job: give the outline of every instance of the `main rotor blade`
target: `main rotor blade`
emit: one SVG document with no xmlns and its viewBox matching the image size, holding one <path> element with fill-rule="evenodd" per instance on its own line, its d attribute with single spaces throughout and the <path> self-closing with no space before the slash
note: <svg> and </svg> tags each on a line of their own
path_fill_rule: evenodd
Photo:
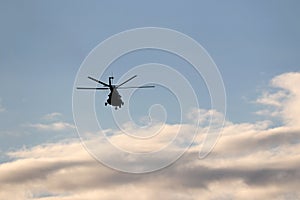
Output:
<svg viewBox="0 0 300 200">
<path fill-rule="evenodd" d="M 107 90 L 110 88 L 103 88 L 105 87 L 100 88 L 96 88 L 84 87 L 77 87 L 77 89 L 89 89 L 94 90 L 92 89 L 97 90 Z"/>
<path fill-rule="evenodd" d="M 153 88 L 156 86 L 134 86 L 132 87 L 118 87 L 118 89 L 125 89 L 138 88 Z"/>
<path fill-rule="evenodd" d="M 111 87 L 109 85 L 92 77 L 88 76 L 88 78 L 101 84 L 107 87 Z"/>
<path fill-rule="evenodd" d="M 122 83 L 116 86 L 116 88 L 118 88 L 131 80 L 136 77 L 138 76 L 136 75 L 134 75 L 134 76 L 130 78 Z"/>
</svg>

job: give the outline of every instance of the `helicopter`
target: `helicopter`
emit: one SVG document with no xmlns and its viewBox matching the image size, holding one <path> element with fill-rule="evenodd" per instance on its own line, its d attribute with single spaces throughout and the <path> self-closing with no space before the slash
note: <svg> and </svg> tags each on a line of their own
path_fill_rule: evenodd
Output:
<svg viewBox="0 0 300 200">
<path fill-rule="evenodd" d="M 105 106 L 109 105 L 114 106 L 115 106 L 115 110 L 122 107 L 120 106 L 124 105 L 124 102 L 122 100 L 121 96 L 118 91 L 118 89 L 125 89 L 140 88 L 138 89 L 145 88 L 153 88 L 156 86 L 150 85 L 146 86 L 120 87 L 122 86 L 133 79 L 137 77 L 137 75 L 135 75 L 120 84 L 116 85 L 113 85 L 112 81 L 114 78 L 113 76 L 109 77 L 109 82 L 108 84 L 99 80 L 96 79 L 90 76 L 88 76 L 88 78 L 94 81 L 103 85 L 105 87 L 97 87 L 93 88 L 89 87 L 77 87 L 77 89 L 99 90 L 110 90 L 107 101 L 105 102 Z"/>
</svg>

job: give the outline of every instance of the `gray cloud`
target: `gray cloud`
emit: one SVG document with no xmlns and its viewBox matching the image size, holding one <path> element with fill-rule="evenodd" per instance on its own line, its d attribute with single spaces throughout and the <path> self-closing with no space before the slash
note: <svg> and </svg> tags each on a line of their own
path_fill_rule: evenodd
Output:
<svg viewBox="0 0 300 200">
<path fill-rule="evenodd" d="M 231 154 L 232 149 L 228 152 L 214 152 L 213 156 L 207 158 L 203 160 L 197 159 L 197 151 L 189 151 L 179 160 L 174 164 L 169 167 L 158 172 L 140 175 L 136 175 L 118 172 L 114 170 L 109 169 L 91 158 L 82 148 L 79 143 L 74 143 L 70 144 L 52 144 L 48 147 L 41 147 L 32 149 L 25 152 L 15 152 L 10 156 L 15 156 L 17 160 L 0 165 L 0 188 L 5 189 L 9 186 L 18 189 L 27 185 L 27 190 L 34 187 L 31 185 L 40 184 L 47 188 L 47 192 L 55 194 L 63 194 L 67 193 L 71 195 L 79 194 L 85 196 L 93 191 L 97 191 L 100 193 L 104 190 L 112 195 L 113 191 L 123 188 L 128 188 L 129 191 L 142 189 L 148 187 L 161 194 L 167 195 L 170 199 L 174 198 L 174 191 L 180 196 L 186 194 L 186 191 L 190 191 L 189 199 L 196 199 L 197 191 L 207 191 L 211 190 L 211 185 L 216 183 L 223 184 L 238 182 L 251 191 L 255 192 L 255 188 L 266 187 L 266 193 L 270 192 L 271 197 L 275 197 L 271 188 L 278 188 L 276 195 L 283 194 L 287 192 L 294 195 L 298 195 L 295 189 L 299 187 L 300 169 L 299 171 L 300 157 L 296 155 L 290 155 L 284 158 L 275 155 L 275 159 L 268 161 L 265 156 L 259 157 L 253 157 L 250 161 L 241 159 L 242 155 L 240 156 L 236 155 L 231 158 L 226 157 L 226 164 L 222 164 L 225 155 Z M 289 148 L 300 149 L 298 145 L 290 143 L 291 147 L 283 147 L 287 152 Z M 268 143 L 273 141 L 273 134 L 263 138 Z M 276 137 L 276 142 L 284 141 L 283 137 Z M 237 152 L 241 147 L 237 145 L 233 147 Z M 269 152 L 268 148 L 262 148 L 264 152 Z M 61 155 L 56 155 L 56 151 L 61 151 Z M 147 193 L 150 199 L 153 194 Z M 281 132 L 277 134 L 286 134 L 286 132 Z M 293 131 L 290 137 L 295 136 Z M 18 159 L 17 156 L 24 157 Z M 253 165 L 254 161 L 258 165 Z M 36 157 L 33 159 L 29 157 Z"/>
</svg>

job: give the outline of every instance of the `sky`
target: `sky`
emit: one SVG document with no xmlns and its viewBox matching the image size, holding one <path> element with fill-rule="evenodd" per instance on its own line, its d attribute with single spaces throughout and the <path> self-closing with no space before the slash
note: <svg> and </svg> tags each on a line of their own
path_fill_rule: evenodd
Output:
<svg viewBox="0 0 300 200">
<path fill-rule="evenodd" d="M 0 4 L 0 164 L 0 199 L 39 199 L 43 200 L 72 199 L 131 199 L 137 196 L 141 199 L 165 198 L 171 199 L 300 199 L 299 187 L 300 143 L 300 123 L 299 118 L 300 86 L 300 48 L 299 1 L 233 1 L 46 1 L 14 1 L 2 0 Z M 131 29 L 145 27 L 159 27 L 175 30 L 192 38 L 204 48 L 217 66 L 223 81 L 226 93 L 226 115 L 218 110 L 212 110 L 209 93 L 203 79 L 195 74 L 189 63 L 177 56 L 163 51 L 148 49 L 129 53 L 116 60 L 100 79 L 106 81 L 109 75 L 114 74 L 116 84 L 122 76 L 136 66 L 148 63 L 162 63 L 180 72 L 191 84 L 199 101 L 199 106 L 183 112 L 184 124 L 180 120 L 178 101 L 171 91 L 159 85 L 155 89 L 136 90 L 131 99 L 119 111 L 103 106 L 108 94 L 99 92 L 95 96 L 95 105 L 95 113 L 111 143 L 118 146 L 125 152 L 153 152 L 164 147 L 176 134 L 180 128 L 179 137 L 164 153 L 145 161 L 110 150 L 108 145 L 101 140 L 97 131 L 78 134 L 73 117 L 72 96 L 80 67 L 89 54 L 99 43 L 116 34 Z M 125 173 L 117 170 L 123 167 L 132 170 L 135 162 L 141 171 L 156 167 L 170 159 L 170 155 L 182 156 L 168 165 L 151 173 L 139 174 Z M 137 137 L 150 137 L 146 140 L 136 140 L 117 129 L 113 117 L 129 109 L 132 119 L 119 124 L 123 131 Z M 209 129 L 213 136 L 221 134 L 209 155 L 200 160 L 198 154 L 209 137 Z M 159 72 L 155 75 L 139 76 L 127 86 L 139 84 L 146 80 L 154 80 L 159 76 Z M 162 113 L 161 107 L 153 107 L 153 122 L 149 125 L 149 108 L 160 103 L 167 113 Z M 225 117 L 224 129 L 219 133 L 216 124 L 222 124 Z M 100 156 L 108 165 L 99 162 L 91 152 Z M 130 93 L 124 90 L 120 93 L 125 101 Z M 213 122 L 208 121 L 213 111 L 217 117 Z M 197 134 L 191 147 L 186 149 L 194 136 L 196 129 Z M 96 86 L 87 79 L 84 86 Z M 178 90 L 183 89 L 183 83 L 178 81 Z M 83 116 L 88 127 L 91 120 Z M 88 94 L 81 92 L 83 97 Z"/>
</svg>

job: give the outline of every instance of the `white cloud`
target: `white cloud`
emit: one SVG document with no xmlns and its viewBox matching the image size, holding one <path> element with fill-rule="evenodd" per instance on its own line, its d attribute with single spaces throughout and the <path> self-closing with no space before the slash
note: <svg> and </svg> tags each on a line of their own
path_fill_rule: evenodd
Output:
<svg viewBox="0 0 300 200">
<path fill-rule="evenodd" d="M 255 112 L 255 114 L 265 116 L 276 117 L 280 117 L 280 112 L 278 111 L 272 111 L 269 109 L 265 109 L 263 110 L 259 110 Z"/>
<path fill-rule="evenodd" d="M 260 104 L 263 104 L 278 107 L 282 107 L 283 100 L 287 97 L 288 94 L 287 91 L 281 90 L 278 91 L 274 93 L 266 92 L 265 91 L 262 95 L 256 102 Z"/>
<path fill-rule="evenodd" d="M 63 131 L 75 129 L 75 126 L 72 124 L 59 120 L 62 116 L 62 114 L 57 112 L 52 112 L 54 113 L 50 113 L 43 116 L 42 119 L 46 121 L 43 123 L 35 123 L 25 124 L 25 126 L 36 129 L 40 131 Z"/>
<path fill-rule="evenodd" d="M 69 123 L 63 122 L 53 122 L 55 123 L 45 124 L 40 123 L 34 124 L 29 124 L 28 126 L 39 130 L 46 131 L 62 131 L 72 129 L 76 128 L 75 127 L 74 125 Z"/>
<path fill-rule="evenodd" d="M 223 114 L 215 110 L 209 110 L 194 108 L 187 114 L 187 118 L 190 120 L 198 122 L 200 126 L 207 126 L 210 124 L 211 126 L 216 125 L 223 124 L 224 117 Z"/>
<path fill-rule="evenodd" d="M 300 110 L 300 73 L 294 73 L 296 72 L 292 73 L 289 73 L 283 74 L 272 79 L 272 84 L 276 87 L 278 87 L 288 91 L 289 95 L 286 101 L 282 106 L 282 112 L 284 121 L 290 125 L 291 126 L 295 126 L 299 127 L 300 125 L 300 120 L 299 116 Z"/>
<path fill-rule="evenodd" d="M 263 114 L 271 116 L 276 116 L 282 118 L 283 121 L 291 126 L 300 126 L 300 120 L 299 116 L 300 110 L 300 73 L 294 72 L 290 72 L 292 73 L 287 73 L 277 76 L 270 81 L 270 87 L 280 89 L 275 92 L 266 92 L 257 100 L 257 104 L 258 103 L 266 105 L 273 106 L 272 108 L 262 110 L 257 112 L 257 114 Z"/>
<path fill-rule="evenodd" d="M 52 112 L 54 113 L 45 114 L 47 115 L 43 116 L 43 119 L 49 121 L 51 121 L 56 120 L 61 118 L 62 114 L 57 112 Z"/>
<path fill-rule="evenodd" d="M 185 199 L 189 200 L 200 199 L 300 199 L 300 193 L 298 189 L 300 185 L 300 127 L 293 124 L 298 121 L 297 108 L 299 104 L 298 97 L 300 93 L 295 86 L 298 81 L 298 74 L 288 73 L 274 78 L 271 83 L 287 91 L 286 96 L 274 95 L 269 96 L 272 101 L 265 100 L 262 102 L 272 102 L 272 107 L 279 108 L 285 123 L 279 127 L 271 128 L 272 121 L 267 120 L 254 123 L 238 123 L 226 122 L 222 136 L 211 154 L 203 160 L 198 159 L 198 151 L 205 135 L 201 134 L 196 138 L 196 144 L 180 159 L 174 164 L 163 170 L 149 174 L 137 175 L 117 172 L 106 167 L 94 160 L 85 150 L 78 140 L 36 146 L 30 149 L 24 149 L 7 154 L 14 160 L 10 162 L 0 164 L 0 199 L 41 199 L 45 200 L 114 199 L 132 199 L 137 197 L 141 199 Z M 135 150 L 145 147 L 145 151 L 157 148 L 169 139 L 173 132 L 177 130 L 179 125 L 165 125 L 162 130 L 164 134 L 146 143 L 135 143 L 118 133 L 109 138 L 114 142 L 124 148 Z M 140 134 L 147 135 L 158 127 L 151 127 Z M 49 130 L 54 129 L 42 124 L 34 127 Z M 193 112 L 203 114 L 204 119 L 208 118 L 208 113 L 201 110 Z M 188 135 L 192 125 L 184 125 L 185 130 Z M 284 103 L 275 104 L 273 100 L 283 99 Z M 118 160 L 118 155 L 110 155 L 110 159 Z M 105 146 L 99 143 L 99 147 L 105 152 Z M 295 85 L 290 81 L 294 79 Z M 65 127 L 65 125 L 55 127 Z M 131 126 L 126 127 L 131 130 Z"/>
</svg>

